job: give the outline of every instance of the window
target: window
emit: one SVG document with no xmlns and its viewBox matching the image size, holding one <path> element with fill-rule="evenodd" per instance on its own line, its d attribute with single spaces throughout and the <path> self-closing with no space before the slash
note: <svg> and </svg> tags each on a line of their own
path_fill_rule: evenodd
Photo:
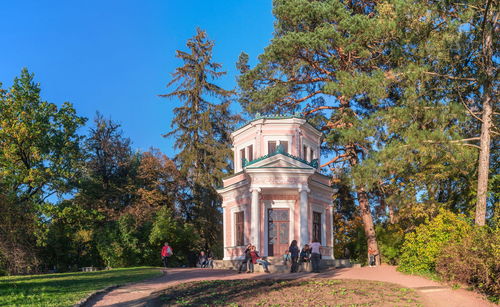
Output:
<svg viewBox="0 0 500 307">
<path fill-rule="evenodd" d="M 288 153 L 288 141 L 280 141 L 280 145 L 282 146 L 285 153 Z"/>
<path fill-rule="evenodd" d="M 268 154 L 270 154 L 276 151 L 276 145 L 277 147 L 276 143 L 278 142 L 274 141 L 269 141 L 268 144 Z"/>
<path fill-rule="evenodd" d="M 235 213 L 235 242 L 236 246 L 243 246 L 244 244 L 244 211 L 240 211 Z"/>
<path fill-rule="evenodd" d="M 253 145 L 250 145 L 246 148 L 248 148 L 248 161 L 252 161 L 253 159 Z"/>
<path fill-rule="evenodd" d="M 321 213 L 317 212 L 313 212 L 313 241 L 316 241 L 321 243 Z"/>
<path fill-rule="evenodd" d="M 307 156 L 308 148 L 305 144 L 303 147 L 303 159 L 306 160 L 307 160 Z"/>
<path fill-rule="evenodd" d="M 310 160 L 311 162 L 314 158 L 314 151 L 311 147 L 310 152 Z"/>
</svg>

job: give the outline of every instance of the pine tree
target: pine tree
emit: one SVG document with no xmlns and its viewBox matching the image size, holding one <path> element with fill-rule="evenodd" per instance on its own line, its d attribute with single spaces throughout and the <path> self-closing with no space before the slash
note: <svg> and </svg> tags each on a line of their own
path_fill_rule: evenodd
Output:
<svg viewBox="0 0 500 307">
<path fill-rule="evenodd" d="M 230 171 L 230 161 L 232 154 L 229 134 L 239 118 L 230 114 L 229 107 L 234 95 L 234 91 L 225 90 L 212 82 L 225 74 L 221 69 L 221 64 L 212 61 L 212 50 L 215 44 L 208 39 L 205 31 L 197 28 L 197 34 L 187 41 L 188 52 L 178 50 L 176 56 L 183 61 L 184 65 L 177 68 L 172 75 L 173 79 L 168 83 L 168 87 L 178 84 L 172 92 L 159 96 L 169 98 L 176 98 L 184 104 L 174 109 L 175 118 L 172 122 L 173 130 L 165 135 L 176 137 L 175 146 L 179 151 L 174 160 L 179 165 L 181 174 L 187 179 L 191 199 L 190 204 L 183 209 L 188 220 L 192 220 L 200 231 L 207 247 L 214 244 L 220 236 L 221 215 L 219 211 L 221 201 L 215 189 L 222 181 L 222 177 Z"/>
<path fill-rule="evenodd" d="M 387 96 L 385 89 L 388 82 L 384 72 L 389 70 L 385 45 L 391 38 L 397 27 L 390 7 L 386 5 L 379 6 L 378 14 L 374 9 L 378 1 L 350 1 L 345 3 L 338 1 L 276 0 L 273 11 L 276 18 L 274 39 L 259 58 L 260 62 L 254 68 L 247 71 L 239 78 L 239 84 L 243 92 L 240 102 L 249 112 L 274 113 L 302 110 L 304 115 L 326 133 L 325 148 L 334 154 L 333 158 L 321 166 L 357 168 L 374 145 L 371 138 L 377 131 L 373 129 L 357 130 L 362 122 L 376 110 L 385 106 L 381 103 Z M 357 182 L 353 188 L 356 193 L 369 249 L 372 253 L 379 254 L 367 188 L 362 182 Z M 246 67 L 245 57 L 242 57 L 238 67 Z"/>
</svg>

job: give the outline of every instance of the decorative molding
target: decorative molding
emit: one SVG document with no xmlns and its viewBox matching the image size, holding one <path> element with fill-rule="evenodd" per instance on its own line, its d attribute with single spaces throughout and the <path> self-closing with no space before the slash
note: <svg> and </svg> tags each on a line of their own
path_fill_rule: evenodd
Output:
<svg viewBox="0 0 500 307">
<path fill-rule="evenodd" d="M 254 178 L 252 178 L 252 184 L 261 184 L 282 185 L 295 185 L 301 182 L 300 178 L 294 177 L 290 177 L 262 176 L 257 176 Z"/>
</svg>

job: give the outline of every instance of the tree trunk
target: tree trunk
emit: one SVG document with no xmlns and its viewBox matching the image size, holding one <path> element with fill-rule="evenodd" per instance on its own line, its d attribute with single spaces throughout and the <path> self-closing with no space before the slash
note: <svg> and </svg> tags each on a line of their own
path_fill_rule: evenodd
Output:
<svg viewBox="0 0 500 307">
<path fill-rule="evenodd" d="M 370 255 L 376 255 L 375 260 L 376 258 L 376 265 L 380 265 L 380 255 L 376 238 L 376 235 L 374 227 L 372 215 L 371 213 L 367 195 L 363 188 L 358 188 L 357 191 L 361 215 L 363 222 L 365 234 L 367 238 L 368 252 L 368 260 Z"/>
<path fill-rule="evenodd" d="M 477 200 L 475 216 L 475 223 L 480 226 L 484 226 L 486 221 L 487 192 L 488 186 L 489 167 L 490 147 L 490 131 L 492 123 L 491 121 L 492 109 L 490 96 L 488 100 L 483 102 L 483 111 L 481 133 L 480 148 L 478 168 L 478 177 Z"/>
<path fill-rule="evenodd" d="M 492 82 L 495 75 L 495 68 L 492 59 L 493 54 L 492 41 L 493 34 L 496 28 L 496 23 L 498 19 L 498 12 L 493 13 L 489 8 L 491 1 L 489 1 L 487 5 L 485 16 L 485 24 L 488 25 L 483 32 L 483 42 L 482 59 L 485 77 L 482 83 L 483 90 L 482 103 L 483 108 L 480 143 L 480 149 L 478 167 L 478 178 L 477 199 L 475 219 L 475 223 L 480 226 L 485 225 L 486 219 L 487 195 L 488 185 L 490 150 L 492 119 Z M 490 21 L 489 14 L 493 15 Z"/>
<path fill-rule="evenodd" d="M 365 234 L 367 238 L 368 256 L 368 262 L 370 259 L 370 254 L 375 255 L 376 266 L 380 265 L 380 253 L 378 247 L 374 225 L 367 194 L 363 187 L 355 187 L 357 193 L 361 216 L 363 223 Z M 358 162 L 358 158 L 354 149 L 354 145 L 350 145 L 346 147 L 346 152 L 350 152 L 351 154 L 350 162 L 351 166 L 355 166 Z"/>
</svg>

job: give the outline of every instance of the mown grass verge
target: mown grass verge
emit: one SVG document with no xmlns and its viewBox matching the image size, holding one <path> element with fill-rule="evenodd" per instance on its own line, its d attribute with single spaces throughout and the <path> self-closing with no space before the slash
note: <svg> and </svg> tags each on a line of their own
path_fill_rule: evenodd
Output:
<svg viewBox="0 0 500 307">
<path fill-rule="evenodd" d="M 161 269 L 152 267 L 135 267 L 93 272 L 82 272 L 36 275 L 12 276 L 0 277 L 0 306 L 71 306 L 73 305 L 93 292 L 113 285 L 139 281 L 162 275 Z"/>
</svg>

